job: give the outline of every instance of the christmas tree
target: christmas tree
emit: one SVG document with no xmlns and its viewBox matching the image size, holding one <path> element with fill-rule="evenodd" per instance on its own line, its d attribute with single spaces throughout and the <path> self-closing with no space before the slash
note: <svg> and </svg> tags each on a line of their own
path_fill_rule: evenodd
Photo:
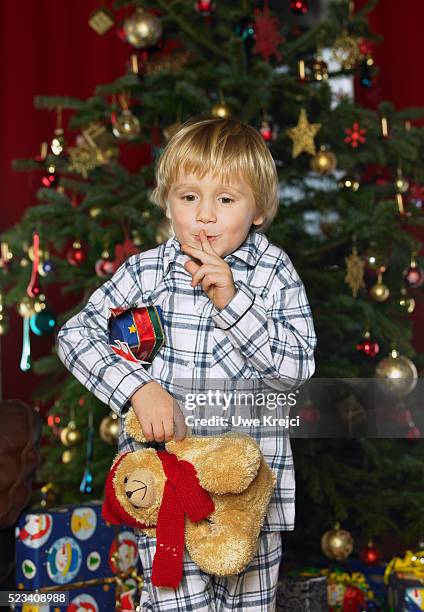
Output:
<svg viewBox="0 0 424 612">
<path fill-rule="evenodd" d="M 98 86 L 92 98 L 36 97 L 35 107 L 57 113 L 56 133 L 48 135 L 36 159 L 15 160 L 15 170 L 40 174 L 39 204 L 28 209 L 20 222 L 2 235 L 2 286 L 4 306 L 17 306 L 23 319 L 23 349 L 21 369 L 49 375 L 49 383 L 38 390 L 37 401 L 53 403 L 46 422 L 45 458 L 41 478 L 58 486 L 64 502 L 101 494 L 105 475 L 116 450 L 117 420 L 65 370 L 54 353 L 30 364 L 30 334 L 48 334 L 80 309 L 90 295 L 130 255 L 156 246 L 171 235 L 168 222 L 148 198 L 154 185 L 154 163 L 166 143 L 185 121 L 194 117 L 234 117 L 259 129 L 273 156 L 281 179 L 280 212 L 266 235 L 289 254 L 306 287 L 318 335 L 315 379 L 402 379 L 383 404 L 390 429 L 385 439 L 367 437 L 370 407 L 347 383 L 332 394 L 304 390 L 303 403 L 295 408 L 305 427 L 293 440 L 297 477 L 297 539 L 316 545 L 323 530 L 339 519 L 352 530 L 371 536 L 397 528 L 410 539 L 419 536 L 424 497 L 416 482 L 421 469 L 420 433 L 424 427 L 418 407 L 416 379 L 424 358 L 412 348 L 411 312 L 423 278 L 417 243 L 406 230 L 421 223 L 424 171 L 418 162 L 424 150 L 424 132 L 415 123 L 424 116 L 424 109 L 395 110 L 389 102 L 381 102 L 376 113 L 353 102 L 351 88 L 354 77 L 359 87 L 372 88 L 375 71 L 373 49 L 378 40 L 368 29 L 367 15 L 376 1 L 355 12 L 351 1 L 332 1 L 324 15 L 310 19 L 306 0 L 287 3 L 286 8 L 248 0 L 240 2 L 199 0 L 195 2 L 152 0 L 147 9 L 140 2 L 116 1 L 112 9 L 98 8 L 89 23 L 100 35 L 115 27 L 128 47 L 128 63 L 118 81 Z M 80 302 L 56 318 L 48 307 L 49 283 L 61 282 L 64 292 L 79 292 Z M 153 158 L 135 171 L 129 171 L 121 154 L 134 155 L 148 144 Z M 328 440 L 327 419 L 337 426 L 338 436 Z M 72 114 L 68 124 L 64 126 L 63 113 Z"/>
</svg>

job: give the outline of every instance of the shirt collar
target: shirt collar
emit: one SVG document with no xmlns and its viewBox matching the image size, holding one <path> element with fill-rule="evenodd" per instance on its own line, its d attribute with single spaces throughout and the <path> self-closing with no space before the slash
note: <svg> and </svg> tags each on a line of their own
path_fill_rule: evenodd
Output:
<svg viewBox="0 0 424 612">
<path fill-rule="evenodd" d="M 267 248 L 269 244 L 267 237 L 261 232 L 256 232 L 250 231 L 244 242 L 234 251 L 224 257 L 225 261 L 229 262 L 235 259 L 243 260 L 248 266 L 253 267 L 257 264 L 260 258 Z M 165 277 L 171 266 L 175 261 L 178 255 L 183 253 L 180 243 L 174 234 L 164 243 L 163 264 L 163 273 Z"/>
</svg>

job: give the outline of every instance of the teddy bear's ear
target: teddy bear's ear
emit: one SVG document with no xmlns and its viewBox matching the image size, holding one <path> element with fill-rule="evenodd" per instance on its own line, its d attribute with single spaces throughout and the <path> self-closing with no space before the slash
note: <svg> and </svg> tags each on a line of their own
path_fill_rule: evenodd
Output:
<svg viewBox="0 0 424 612">
<path fill-rule="evenodd" d="M 139 421 L 132 406 L 129 410 L 125 419 L 125 425 L 124 425 L 126 433 L 132 437 L 136 441 L 142 443 L 147 443 L 145 438 Z"/>
</svg>

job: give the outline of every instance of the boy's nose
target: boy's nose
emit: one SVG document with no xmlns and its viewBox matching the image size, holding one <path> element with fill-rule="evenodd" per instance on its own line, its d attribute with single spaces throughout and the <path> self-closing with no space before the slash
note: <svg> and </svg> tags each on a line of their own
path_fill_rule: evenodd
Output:
<svg viewBox="0 0 424 612">
<path fill-rule="evenodd" d="M 199 206 L 196 217 L 197 221 L 207 222 L 211 222 L 216 221 L 216 215 L 215 210 L 213 205 L 206 202 L 202 202 Z"/>
</svg>

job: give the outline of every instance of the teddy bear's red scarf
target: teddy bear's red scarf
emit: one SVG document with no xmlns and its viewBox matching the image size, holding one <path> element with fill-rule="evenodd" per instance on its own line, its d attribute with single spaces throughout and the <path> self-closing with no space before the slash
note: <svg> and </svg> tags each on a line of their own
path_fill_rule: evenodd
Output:
<svg viewBox="0 0 424 612">
<path fill-rule="evenodd" d="M 166 478 L 161 506 L 159 510 L 157 525 L 146 525 L 129 515 L 119 502 L 115 494 L 113 482 L 119 464 L 128 453 L 122 454 L 114 464 L 111 469 L 106 480 L 105 489 L 105 498 L 102 509 L 102 517 L 111 524 L 125 524 L 138 528 L 156 527 L 156 535 L 157 545 L 152 570 L 152 583 L 156 586 L 177 588 L 182 578 L 183 555 L 184 549 L 184 519 L 186 513 L 191 521 L 197 522 L 209 516 L 215 510 L 213 502 L 208 492 L 201 487 L 194 466 L 185 460 L 179 460 L 176 456 L 165 451 L 157 451 L 157 455 L 161 460 Z"/>
</svg>

